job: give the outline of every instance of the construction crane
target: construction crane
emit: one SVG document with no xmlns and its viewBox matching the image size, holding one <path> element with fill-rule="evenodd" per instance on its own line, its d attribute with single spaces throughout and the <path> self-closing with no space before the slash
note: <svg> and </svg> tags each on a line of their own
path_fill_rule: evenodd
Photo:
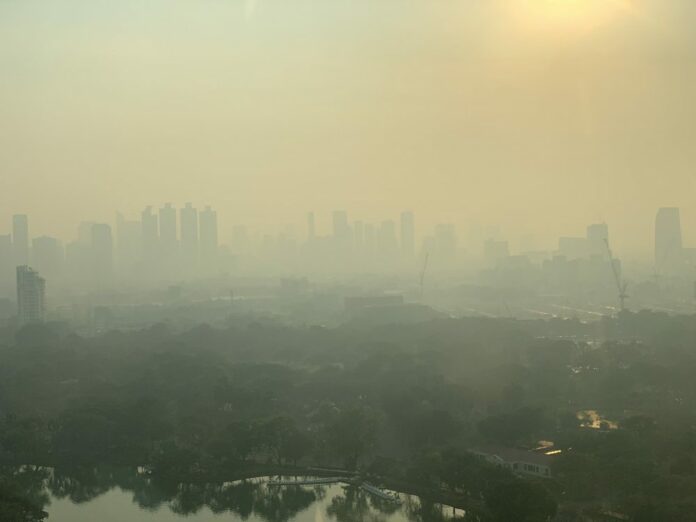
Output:
<svg viewBox="0 0 696 522">
<path fill-rule="evenodd" d="M 420 290 L 420 299 L 422 300 L 424 293 L 424 282 L 428 264 L 429 256 L 429 252 L 426 252 L 423 265 L 420 274 L 419 286 Z"/>
<path fill-rule="evenodd" d="M 630 296 L 626 293 L 628 288 L 628 284 L 626 281 L 622 281 L 611 250 L 608 239 L 605 238 L 604 240 L 607 250 L 612 271 L 617 288 L 618 292 L 618 297 L 620 305 L 620 311 L 625 311 L 625 300 Z"/>
</svg>

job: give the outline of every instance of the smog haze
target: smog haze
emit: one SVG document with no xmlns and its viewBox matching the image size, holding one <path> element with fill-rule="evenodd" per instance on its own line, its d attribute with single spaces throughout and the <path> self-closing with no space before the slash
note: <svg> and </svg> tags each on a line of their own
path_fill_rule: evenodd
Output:
<svg viewBox="0 0 696 522">
<path fill-rule="evenodd" d="M 650 254 L 654 211 L 661 206 L 680 207 L 685 221 L 696 219 L 696 103 L 696 5 L 686 0 L 489 1 L 243 0 L 86 2 L 21 0 L 0 2 L 0 207 L 6 220 L 16 213 L 30 213 L 33 233 L 72 237 L 80 220 L 112 222 L 117 210 L 135 219 L 146 205 L 168 202 L 210 204 L 220 211 L 220 239 L 226 241 L 236 223 L 275 232 L 291 223 L 300 237 L 306 211 L 315 211 L 320 231 L 329 232 L 332 209 L 347 209 L 355 219 L 380 220 L 409 208 L 417 213 L 422 228 L 449 221 L 465 229 L 473 223 L 499 225 L 511 241 L 532 233 L 541 247 L 552 248 L 558 235 L 581 234 L 588 222 L 610 222 L 615 246 L 626 254 Z M 695 226 L 684 230 L 687 239 L 696 239 Z"/>
</svg>

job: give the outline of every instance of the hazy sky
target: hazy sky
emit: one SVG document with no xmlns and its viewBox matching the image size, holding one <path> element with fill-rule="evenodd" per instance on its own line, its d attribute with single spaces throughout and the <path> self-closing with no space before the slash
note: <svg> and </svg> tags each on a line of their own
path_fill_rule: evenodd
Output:
<svg viewBox="0 0 696 522">
<path fill-rule="evenodd" d="M 111 221 L 117 209 L 134 218 L 146 204 L 210 203 L 219 209 L 223 236 L 234 222 L 270 229 L 285 221 L 302 222 L 305 210 L 314 209 L 327 227 L 330 209 L 347 208 L 355 218 L 382 220 L 406 208 L 415 210 L 421 228 L 440 221 L 498 223 L 509 237 L 537 232 L 542 246 L 552 245 L 554 236 L 581 234 L 587 222 L 608 221 L 617 247 L 626 251 L 648 250 L 656 207 L 681 206 L 687 238 L 696 245 L 696 1 L 685 0 L 0 0 L 0 232 L 7 230 L 12 212 L 30 213 L 33 232 L 72 237 L 79 219 Z"/>
</svg>

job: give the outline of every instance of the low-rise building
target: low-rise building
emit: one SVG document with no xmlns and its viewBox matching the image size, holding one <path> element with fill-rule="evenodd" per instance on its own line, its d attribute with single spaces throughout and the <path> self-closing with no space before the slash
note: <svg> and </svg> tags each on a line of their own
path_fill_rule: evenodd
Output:
<svg viewBox="0 0 696 522">
<path fill-rule="evenodd" d="M 490 463 L 508 469 L 516 474 L 533 476 L 547 478 L 551 478 L 551 467 L 550 465 L 551 457 L 543 454 L 510 448 L 500 447 L 484 447 L 469 450 L 471 453 L 484 459 Z"/>
</svg>

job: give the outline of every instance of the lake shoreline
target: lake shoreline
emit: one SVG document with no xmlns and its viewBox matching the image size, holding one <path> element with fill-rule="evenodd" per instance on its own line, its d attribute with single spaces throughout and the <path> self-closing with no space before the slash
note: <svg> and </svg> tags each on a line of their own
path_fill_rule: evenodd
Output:
<svg viewBox="0 0 696 522">
<path fill-rule="evenodd" d="M 280 476 L 311 477 L 354 477 L 361 481 L 366 481 L 401 494 L 417 496 L 430 502 L 476 513 L 486 513 L 487 510 L 482 500 L 469 497 L 465 497 L 447 492 L 424 488 L 405 481 L 389 477 L 370 474 L 362 475 L 358 472 L 336 468 L 329 468 L 305 466 L 272 465 L 255 463 L 247 469 L 236 473 L 218 472 L 210 473 L 202 472 L 179 482 L 198 483 L 231 482 Z M 153 472 L 151 476 L 158 478 L 171 478 Z"/>
</svg>

